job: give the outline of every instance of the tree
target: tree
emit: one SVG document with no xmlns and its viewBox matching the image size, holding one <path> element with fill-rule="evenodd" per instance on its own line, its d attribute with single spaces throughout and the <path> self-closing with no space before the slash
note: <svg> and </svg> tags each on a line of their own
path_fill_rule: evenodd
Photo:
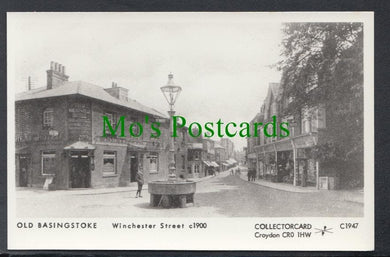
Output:
<svg viewBox="0 0 390 257">
<path fill-rule="evenodd" d="M 302 107 L 324 106 L 326 110 L 326 117 L 327 129 L 321 132 L 321 139 L 314 151 L 314 155 L 323 162 L 349 163 L 343 167 L 353 167 L 353 172 L 362 174 L 363 168 L 363 25 L 359 23 L 288 23 L 283 26 L 284 38 L 282 42 L 282 56 L 283 60 L 278 63 L 278 67 L 282 72 L 281 85 L 283 89 L 283 97 L 294 99 L 283 112 L 287 114 L 301 113 Z"/>
</svg>

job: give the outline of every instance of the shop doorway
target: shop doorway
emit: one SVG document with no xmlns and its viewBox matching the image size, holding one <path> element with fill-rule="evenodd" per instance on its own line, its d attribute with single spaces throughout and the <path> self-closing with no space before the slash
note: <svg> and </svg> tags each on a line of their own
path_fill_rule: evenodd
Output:
<svg viewBox="0 0 390 257">
<path fill-rule="evenodd" d="M 293 153 L 292 151 L 279 151 L 281 152 L 277 152 L 278 168 L 278 181 L 286 183 L 293 184 L 294 171 L 293 168 L 294 168 Z"/>
<path fill-rule="evenodd" d="M 135 153 L 131 153 L 130 156 L 130 182 L 136 182 L 136 175 L 138 171 L 138 161 L 137 154 Z"/>
<path fill-rule="evenodd" d="M 71 152 L 70 155 L 70 187 L 73 188 L 89 188 L 91 185 L 91 180 L 90 161 L 90 157 L 88 156 L 88 152 L 80 152 L 76 151 L 78 152 Z"/>
<path fill-rule="evenodd" d="M 27 187 L 28 185 L 28 174 L 30 158 L 26 155 L 19 155 L 19 186 L 22 187 Z"/>
</svg>

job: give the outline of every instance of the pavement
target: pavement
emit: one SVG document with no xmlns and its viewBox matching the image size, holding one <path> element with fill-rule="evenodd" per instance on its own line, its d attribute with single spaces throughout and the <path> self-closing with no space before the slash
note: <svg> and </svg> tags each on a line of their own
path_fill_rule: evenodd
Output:
<svg viewBox="0 0 390 257">
<path fill-rule="evenodd" d="M 31 192 L 38 194 L 62 195 L 87 195 L 110 194 L 115 193 L 126 192 L 137 191 L 138 187 L 137 182 L 132 182 L 127 186 L 121 187 L 99 188 L 76 188 L 69 190 L 59 190 L 49 191 L 42 188 L 16 187 L 17 193 L 19 197 L 27 196 L 31 196 Z M 193 178 L 187 179 L 192 181 L 199 182 L 209 179 L 213 178 L 215 176 L 207 176 L 199 178 Z M 148 185 L 146 182 L 143 187 L 143 191 L 148 189 Z"/>
<path fill-rule="evenodd" d="M 180 208 L 164 209 L 160 207 L 150 207 L 148 190 L 143 190 L 143 198 L 135 198 L 135 187 L 100 189 L 45 191 L 17 190 L 16 195 L 16 212 L 18 217 L 65 218 L 131 217 L 246 217 L 362 217 L 364 213 L 363 204 L 353 201 L 345 200 L 344 192 L 323 190 L 313 193 L 292 192 L 268 187 L 255 183 L 251 183 L 237 176 L 232 176 L 229 171 L 216 175 L 198 179 L 194 205 L 190 205 L 186 208 Z"/>
<path fill-rule="evenodd" d="M 306 187 L 294 186 L 290 184 L 284 183 L 277 183 L 269 181 L 262 179 L 257 179 L 254 181 L 249 181 L 249 183 L 257 184 L 258 185 L 284 191 L 298 193 L 314 193 L 327 192 L 328 194 L 332 194 L 336 196 L 345 201 L 353 202 L 357 203 L 364 204 L 364 191 L 360 189 L 358 190 L 320 190 L 313 187 Z M 244 180 L 248 182 L 247 173 L 244 167 L 240 167 L 243 171 L 239 177 Z"/>
</svg>

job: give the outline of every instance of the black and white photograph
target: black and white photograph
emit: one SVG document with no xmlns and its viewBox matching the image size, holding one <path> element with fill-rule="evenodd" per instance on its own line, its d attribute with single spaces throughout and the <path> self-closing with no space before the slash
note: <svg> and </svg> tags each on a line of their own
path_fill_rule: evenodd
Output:
<svg viewBox="0 0 390 257">
<path fill-rule="evenodd" d="M 224 243 L 229 249 L 294 249 L 310 249 L 304 242 L 329 242 L 320 248 L 371 249 L 373 240 L 373 134 L 369 132 L 373 125 L 373 13 L 162 13 L 53 13 L 7 13 L 8 67 L 8 190 L 11 243 L 15 248 L 43 247 L 37 240 L 59 233 L 65 238 L 74 238 L 61 248 L 81 249 L 86 248 L 181 249 L 199 236 L 206 237 L 192 245 L 193 249 L 220 249 Z M 162 239 L 154 245 L 145 242 L 133 247 L 114 239 L 116 234 L 120 237 L 143 238 L 172 236 L 177 243 Z M 81 234 L 74 236 L 71 229 L 80 229 L 102 240 L 80 245 Z M 208 234 L 226 241 L 214 245 L 207 241 Z M 243 241 L 254 240 L 257 245 L 235 241 L 234 230 Z M 22 233 L 37 238 L 26 240 L 15 238 Z"/>
</svg>

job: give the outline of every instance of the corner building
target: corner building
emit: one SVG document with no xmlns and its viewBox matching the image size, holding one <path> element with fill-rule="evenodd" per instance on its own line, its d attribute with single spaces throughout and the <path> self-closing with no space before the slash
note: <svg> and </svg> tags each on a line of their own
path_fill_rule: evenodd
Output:
<svg viewBox="0 0 390 257">
<path fill-rule="evenodd" d="M 15 108 L 16 166 L 15 175 L 17 187 L 42 187 L 58 189 L 111 187 L 126 186 L 135 181 L 135 176 L 138 170 L 143 171 L 145 182 L 166 178 L 167 176 L 169 141 L 169 120 L 167 116 L 134 100 L 128 98 L 128 89 L 118 86 L 114 82 L 110 88 L 104 88 L 82 81 L 68 81 L 68 77 L 65 73 L 65 67 L 60 64 L 52 62 L 47 73 L 47 86 L 27 91 L 16 95 Z M 116 136 L 111 136 L 107 128 L 107 137 L 103 137 L 103 116 L 107 116 L 112 124 L 116 124 L 121 116 L 125 116 L 125 137 L 120 137 L 119 129 Z M 140 122 L 143 126 L 142 136 L 136 138 L 129 135 L 128 129 L 132 122 Z M 161 122 L 161 136 L 157 138 L 150 138 L 151 131 L 150 124 L 155 121 Z M 150 117 L 146 124 L 145 116 Z M 138 132 L 136 125 L 133 131 Z"/>
</svg>

